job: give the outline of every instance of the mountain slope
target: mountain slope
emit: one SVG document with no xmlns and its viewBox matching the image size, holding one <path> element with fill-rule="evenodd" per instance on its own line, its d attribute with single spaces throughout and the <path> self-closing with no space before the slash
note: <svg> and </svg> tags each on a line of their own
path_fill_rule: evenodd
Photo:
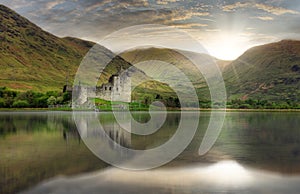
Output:
<svg viewBox="0 0 300 194">
<path fill-rule="evenodd" d="M 167 63 L 176 68 L 186 76 L 193 85 L 196 90 L 200 100 L 209 100 L 210 96 L 208 88 L 205 80 L 202 74 L 189 58 L 196 59 L 194 58 L 201 59 L 196 61 L 207 65 L 208 66 L 213 64 L 211 63 L 216 63 L 222 69 L 231 62 L 218 60 L 212 57 L 205 54 L 196 53 L 165 48 L 143 48 L 141 49 L 136 49 L 125 52 L 121 54 L 124 59 L 132 64 L 137 64 L 144 63 L 143 66 L 148 66 L 147 68 L 143 67 L 142 69 L 146 69 L 149 71 L 157 71 L 156 74 L 161 74 L 160 77 L 170 80 L 174 83 L 174 87 L 175 87 L 188 94 L 188 85 L 187 80 L 183 79 L 183 76 L 179 74 L 171 67 L 167 67 L 167 64 L 162 64 Z M 160 64 L 160 61 L 164 63 Z"/>
<path fill-rule="evenodd" d="M 77 67 L 85 53 L 92 47 L 94 43 L 79 40 L 71 38 L 59 38 L 43 30 L 29 21 L 8 8 L 4 6 L 0 5 L 0 38 L 1 42 L 0 49 L 0 60 L 1 72 L 0 85 L 9 87 L 14 89 L 25 90 L 31 89 L 38 90 L 58 89 L 60 87 L 65 83 L 66 76 L 69 71 L 72 76 L 76 71 Z"/>
<path fill-rule="evenodd" d="M 224 73 L 224 78 L 225 80 L 229 98 L 237 98 L 246 99 L 250 98 L 257 99 L 262 99 L 276 101 L 288 101 L 299 102 L 300 90 L 300 41 L 290 40 L 284 40 L 282 41 L 252 48 L 247 51 L 235 61 L 225 68 Z"/>
<path fill-rule="evenodd" d="M 0 64 L 1 70 L 0 75 L 0 87 L 5 86 L 12 89 L 23 91 L 29 90 L 42 91 L 56 90 L 61 91 L 66 82 L 67 76 L 69 82 L 72 83 L 79 66 L 83 58 L 92 47 L 97 48 L 97 64 L 103 61 L 100 57 L 104 57 L 110 61 L 99 78 L 98 85 L 108 81 L 112 74 L 116 74 L 122 69 L 126 69 L 132 67 L 130 73 L 136 78 L 144 80 L 150 80 L 150 78 L 142 71 L 134 67 L 122 58 L 116 55 L 101 45 L 94 47 L 95 43 L 70 37 L 62 38 L 57 37 L 43 30 L 28 20 L 7 7 L 0 5 L 0 38 L 1 42 L 0 47 Z M 149 84 L 142 85 L 152 92 L 158 91 L 163 92 L 173 92 L 166 84 L 150 81 Z M 88 76 L 99 76 L 98 72 L 90 72 Z"/>
<path fill-rule="evenodd" d="M 3 5 L 0 5 L 0 66 L 1 70 L 0 75 L 0 87 L 5 86 L 12 89 L 24 91 L 27 90 L 43 91 L 56 90 L 61 90 L 66 81 L 67 74 L 68 76 L 71 83 L 81 61 L 85 55 L 95 44 L 91 42 L 69 37 L 65 38 L 59 38 L 43 30 L 29 21 Z M 208 57 L 216 62 L 222 70 L 229 98 L 234 99 L 238 98 L 243 99 L 263 99 L 275 101 L 288 101 L 299 102 L 300 90 L 300 41 L 288 40 L 252 48 L 247 51 L 236 60 L 231 63 L 227 61 L 220 61 L 208 56 L 203 56 L 204 59 Z M 99 46 L 100 50 L 103 55 L 111 57 L 111 61 L 101 77 L 98 84 L 107 82 L 110 76 L 117 73 L 122 69 L 126 69 L 137 63 L 153 60 L 166 62 L 175 66 L 187 76 L 193 84 L 201 100 L 209 100 L 209 94 L 207 85 L 203 77 L 196 67 L 184 56 L 184 52 L 170 49 L 160 49 L 156 48 L 138 49 L 122 53 L 121 56 L 116 56 L 106 48 Z M 172 96 L 173 91 L 165 84 L 154 82 L 149 82 L 149 84 L 143 86 L 150 91 L 160 93 L 165 92 Z M 187 83 L 178 75 L 174 76 L 170 73 L 163 76 L 177 83 L 176 87 L 181 87 L 184 91 Z M 144 72 L 136 68 L 132 68 L 132 73 L 137 77 L 146 80 L 151 79 Z M 198 56 L 198 53 L 189 53 L 190 56 Z M 155 66 L 156 62 L 149 62 L 151 70 L 151 63 Z"/>
<path fill-rule="evenodd" d="M 0 49 L 0 65 L 1 69 L 0 86 L 5 86 L 12 89 L 23 90 L 29 90 L 29 89 L 38 91 L 61 90 L 62 86 L 66 83 L 66 78 L 69 74 L 69 80 L 71 83 L 81 61 L 85 55 L 94 45 L 94 43 L 70 37 L 64 38 L 57 37 L 43 30 L 25 18 L 19 15 L 5 6 L 0 5 L 0 38 L 1 42 Z M 115 57 L 113 53 L 104 47 L 100 47 L 103 54 L 111 56 L 112 60 L 109 66 L 101 78 L 100 82 L 104 82 L 113 74 L 117 73 L 122 65 L 125 69 L 131 65 L 123 59 L 119 57 Z"/>
</svg>

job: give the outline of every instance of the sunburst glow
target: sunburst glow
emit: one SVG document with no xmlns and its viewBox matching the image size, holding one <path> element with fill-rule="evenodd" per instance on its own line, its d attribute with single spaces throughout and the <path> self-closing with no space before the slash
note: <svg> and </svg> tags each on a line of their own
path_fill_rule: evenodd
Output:
<svg viewBox="0 0 300 194">
<path fill-rule="evenodd" d="M 238 34 L 227 33 L 223 33 L 219 32 L 221 33 L 209 41 L 209 45 L 208 43 L 207 48 L 210 54 L 215 57 L 219 59 L 226 60 L 233 60 L 240 56 L 248 47 L 249 49 L 249 44 L 247 38 L 244 37 Z"/>
</svg>

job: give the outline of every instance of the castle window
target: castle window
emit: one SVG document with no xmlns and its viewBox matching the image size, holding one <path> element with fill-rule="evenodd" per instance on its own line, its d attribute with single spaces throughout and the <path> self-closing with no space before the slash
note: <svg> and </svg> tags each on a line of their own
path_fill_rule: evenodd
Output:
<svg viewBox="0 0 300 194">
<path fill-rule="evenodd" d="M 107 87 L 105 87 L 105 90 L 107 90 Z"/>
<path fill-rule="evenodd" d="M 110 92 L 112 89 L 110 86 L 109 88 Z"/>
</svg>

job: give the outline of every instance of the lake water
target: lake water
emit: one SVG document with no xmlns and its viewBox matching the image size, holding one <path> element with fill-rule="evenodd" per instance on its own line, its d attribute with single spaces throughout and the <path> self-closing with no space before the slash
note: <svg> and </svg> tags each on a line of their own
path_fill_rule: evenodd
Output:
<svg viewBox="0 0 300 194">
<path fill-rule="evenodd" d="M 0 112 L 0 193 L 119 193 L 258 193 L 300 193 L 300 112 L 227 112 L 223 128 L 215 144 L 207 154 L 200 156 L 198 150 L 206 130 L 210 116 L 210 112 L 201 112 L 200 117 L 195 117 L 195 113 L 187 112 L 189 120 L 197 119 L 200 123 L 197 132 L 189 146 L 177 157 L 169 163 L 161 167 L 145 171 L 132 171 L 120 169 L 107 164 L 96 157 L 87 147 L 80 137 L 71 113 L 67 112 Z M 141 150 L 154 148 L 169 140 L 175 133 L 182 115 L 171 111 L 167 116 L 164 124 L 159 131 L 147 136 L 131 135 L 125 132 L 116 133 L 119 129 L 112 113 L 94 113 L 103 125 L 108 136 L 115 140 L 123 146 Z M 145 124 L 150 118 L 146 112 L 133 113 L 134 119 Z"/>
</svg>

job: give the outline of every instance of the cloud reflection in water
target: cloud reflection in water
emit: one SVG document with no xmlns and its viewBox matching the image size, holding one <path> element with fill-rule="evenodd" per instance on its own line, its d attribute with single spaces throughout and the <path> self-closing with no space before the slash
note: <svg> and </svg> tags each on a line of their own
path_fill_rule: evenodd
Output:
<svg viewBox="0 0 300 194">
<path fill-rule="evenodd" d="M 58 177 L 37 186 L 27 192 L 32 194 L 47 193 L 136 193 L 203 193 L 224 193 L 228 192 L 233 193 L 296 193 L 300 190 L 300 176 L 288 177 L 273 173 L 255 170 L 245 167 L 234 161 L 221 161 L 217 163 L 208 165 L 200 164 L 187 167 L 182 167 L 168 168 L 166 167 L 148 171 L 128 171 L 115 168 L 110 168 L 96 172 L 73 177 Z"/>
</svg>

